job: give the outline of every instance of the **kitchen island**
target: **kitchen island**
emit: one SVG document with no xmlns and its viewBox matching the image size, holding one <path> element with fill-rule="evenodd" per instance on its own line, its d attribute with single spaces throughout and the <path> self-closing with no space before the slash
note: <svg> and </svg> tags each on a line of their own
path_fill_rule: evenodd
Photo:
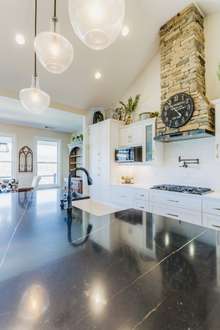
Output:
<svg viewBox="0 0 220 330">
<path fill-rule="evenodd" d="M 220 232 L 200 226 L 139 210 L 130 209 L 99 216 L 73 208 L 71 220 L 66 211 L 59 208 L 60 191 L 55 189 L 38 191 L 34 193 L 18 193 L 0 195 L 0 329 L 5 330 L 45 330 L 60 329 L 89 330 L 94 329 L 109 330 L 154 329 L 162 330 L 203 329 L 219 329 L 220 319 L 219 311 L 220 305 Z M 88 225 L 91 229 L 89 235 L 87 231 Z M 73 246 L 79 242 L 79 246 Z"/>
</svg>

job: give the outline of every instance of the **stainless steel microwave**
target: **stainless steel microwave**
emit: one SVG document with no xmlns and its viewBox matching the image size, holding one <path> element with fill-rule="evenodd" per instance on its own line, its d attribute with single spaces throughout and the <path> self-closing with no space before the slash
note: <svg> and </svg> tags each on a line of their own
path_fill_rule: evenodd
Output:
<svg viewBox="0 0 220 330">
<path fill-rule="evenodd" d="M 125 163 L 138 162 L 142 162 L 143 160 L 143 147 L 141 146 L 137 146 L 133 147 L 125 147 L 117 148 L 115 151 L 115 161 L 119 163 Z"/>
</svg>

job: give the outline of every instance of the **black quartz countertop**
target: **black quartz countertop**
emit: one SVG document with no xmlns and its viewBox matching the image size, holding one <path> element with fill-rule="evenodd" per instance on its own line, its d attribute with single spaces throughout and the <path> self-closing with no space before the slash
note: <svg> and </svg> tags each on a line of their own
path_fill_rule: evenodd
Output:
<svg viewBox="0 0 220 330">
<path fill-rule="evenodd" d="M 120 212 L 113 215 L 98 218 L 74 209 L 71 214 L 59 208 L 60 191 L 56 190 L 44 190 L 33 193 L 0 194 L 0 330 L 46 330 L 53 329 L 70 330 L 87 329 L 113 330 L 152 329 L 165 330 L 220 329 L 220 233 L 216 231 L 132 209 Z"/>
</svg>

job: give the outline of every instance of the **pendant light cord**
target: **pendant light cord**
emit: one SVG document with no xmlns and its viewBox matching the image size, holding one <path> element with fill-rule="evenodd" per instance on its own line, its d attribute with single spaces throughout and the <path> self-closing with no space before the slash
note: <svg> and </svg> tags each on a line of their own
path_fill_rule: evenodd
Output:
<svg viewBox="0 0 220 330">
<path fill-rule="evenodd" d="M 58 1 L 54 0 L 54 18 L 56 18 L 57 14 L 57 2 Z"/>
<path fill-rule="evenodd" d="M 58 20 L 57 17 L 57 0 L 54 0 L 54 8 L 52 20 L 53 24 L 53 30 L 56 34 L 56 24 Z"/>
<path fill-rule="evenodd" d="M 37 31 L 37 8 L 38 10 L 37 4 L 37 0 L 35 0 L 35 17 L 34 32 L 34 36 L 36 39 Z M 34 53 L 34 72 L 35 84 L 35 88 L 36 86 L 37 70 L 37 63 L 36 50 Z"/>
</svg>

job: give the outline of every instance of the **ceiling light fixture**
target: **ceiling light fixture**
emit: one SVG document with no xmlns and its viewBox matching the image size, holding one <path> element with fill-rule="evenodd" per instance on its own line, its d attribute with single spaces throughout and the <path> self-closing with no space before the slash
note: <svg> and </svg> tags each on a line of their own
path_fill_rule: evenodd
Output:
<svg viewBox="0 0 220 330">
<path fill-rule="evenodd" d="M 15 40 L 18 45 L 23 46 L 25 43 L 26 42 L 25 39 L 24 35 L 20 34 L 16 34 L 15 36 Z"/>
<path fill-rule="evenodd" d="M 40 89 L 39 80 L 37 72 L 37 68 L 36 53 L 34 53 L 34 74 L 32 78 L 32 83 L 30 88 L 26 88 L 21 90 L 19 94 L 19 97 L 22 105 L 25 109 L 38 114 L 42 112 L 48 108 L 50 103 L 50 96 L 46 93 Z M 37 29 L 37 0 L 35 0 L 35 35 L 36 37 Z"/>
<path fill-rule="evenodd" d="M 102 74 L 98 71 L 97 71 L 94 76 L 96 80 L 100 80 L 102 78 Z"/>
<path fill-rule="evenodd" d="M 121 33 L 123 37 L 127 37 L 130 31 L 129 27 L 126 25 L 122 28 L 122 29 Z"/>
<path fill-rule="evenodd" d="M 57 16 L 56 5 L 57 5 L 56 0 L 54 0 L 54 15 L 51 20 L 51 27 L 52 27 L 50 32 L 42 32 L 37 35 L 34 42 L 35 51 L 40 62 L 46 70 L 52 73 L 56 74 L 60 74 L 67 70 L 73 61 L 74 53 L 72 44 L 65 38 L 60 34 L 58 32 L 58 20 Z"/>
<path fill-rule="evenodd" d="M 120 33 L 122 29 L 125 15 L 125 0 L 83 0 L 69 0 L 69 14 L 71 23 L 76 34 L 82 42 L 90 48 L 96 50 L 100 50 L 104 49 L 108 47 L 116 40 Z"/>
</svg>

